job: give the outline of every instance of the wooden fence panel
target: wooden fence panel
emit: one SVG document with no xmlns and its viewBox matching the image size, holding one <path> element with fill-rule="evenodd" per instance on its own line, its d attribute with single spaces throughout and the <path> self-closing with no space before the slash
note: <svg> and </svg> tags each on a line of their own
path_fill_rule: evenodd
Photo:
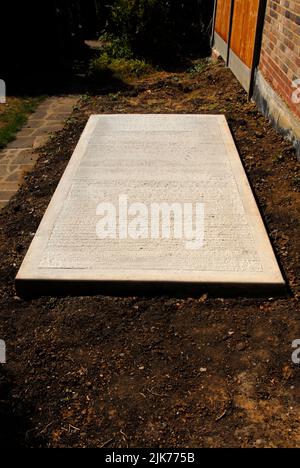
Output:
<svg viewBox="0 0 300 468">
<path fill-rule="evenodd" d="M 216 8 L 215 29 L 215 38 L 214 36 L 215 45 L 217 49 L 225 61 L 227 59 L 227 51 L 229 35 L 230 25 L 230 16 L 231 0 L 218 0 Z"/>
<path fill-rule="evenodd" d="M 216 0 L 216 11 L 214 33 L 214 46 L 224 59 L 247 91 L 250 92 L 255 54 L 255 50 L 257 42 L 258 28 L 261 27 L 260 20 L 262 10 L 265 0 Z"/>
<path fill-rule="evenodd" d="M 254 48 L 256 35 L 257 21 L 259 5 L 259 0 L 235 0 L 234 5 L 234 10 L 232 28 L 232 32 L 230 46 L 233 51 L 240 59 L 244 64 L 251 68 L 253 62 Z"/>
<path fill-rule="evenodd" d="M 228 38 L 229 31 L 230 17 L 230 6 L 231 0 L 220 0 L 217 5 L 216 16 L 215 30 L 223 39 L 223 40 L 227 42 Z"/>
</svg>

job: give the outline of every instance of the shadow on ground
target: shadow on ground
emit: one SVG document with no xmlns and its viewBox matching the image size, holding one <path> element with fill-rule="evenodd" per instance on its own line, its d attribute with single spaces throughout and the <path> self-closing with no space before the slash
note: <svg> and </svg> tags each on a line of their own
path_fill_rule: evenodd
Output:
<svg viewBox="0 0 300 468">
<path fill-rule="evenodd" d="M 52 95 L 56 96 L 68 94 L 89 94 L 93 96 L 102 95 L 126 91 L 130 91 L 132 87 L 122 79 L 120 75 L 108 69 L 103 71 L 101 74 L 93 75 L 89 73 L 90 65 L 93 60 L 99 57 L 100 51 L 98 47 L 86 45 L 88 42 L 92 43 L 98 41 L 86 41 L 78 49 L 76 54 L 71 61 L 63 66 L 59 64 L 55 67 L 51 67 L 47 68 L 43 67 L 34 69 L 31 65 L 21 70 L 9 69 L 4 69 L 0 68 L 0 77 L 6 81 L 8 95 L 18 97 L 31 96 Z M 193 66 L 195 60 L 202 60 L 210 55 L 210 49 L 206 44 L 187 56 L 171 56 L 163 60 L 153 59 L 149 58 L 149 62 L 155 69 L 171 73 L 180 73 L 184 72 Z"/>
<path fill-rule="evenodd" d="M 26 448 L 30 435 L 30 415 L 34 413 L 34 407 L 28 403 L 23 401 L 14 389 L 14 379 L 11 374 L 0 367 L 0 437 L 0 447 L 5 448 Z"/>
<path fill-rule="evenodd" d="M 99 55 L 99 51 L 94 50 L 87 46 L 83 46 L 78 52 L 72 63 L 68 64 L 64 67 L 60 67 L 49 69 L 25 69 L 18 73 L 14 70 L 1 70 L 1 76 L 6 82 L 8 95 L 13 96 L 29 96 L 54 95 L 56 96 L 68 94 L 83 94 L 100 95 L 120 92 L 131 88 L 118 76 L 108 70 L 96 79 L 89 75 L 89 68 L 91 61 Z"/>
</svg>

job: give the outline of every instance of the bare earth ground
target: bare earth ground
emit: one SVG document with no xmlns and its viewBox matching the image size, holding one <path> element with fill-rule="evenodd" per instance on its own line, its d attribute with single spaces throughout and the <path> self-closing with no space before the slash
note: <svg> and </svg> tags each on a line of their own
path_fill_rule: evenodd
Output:
<svg viewBox="0 0 300 468">
<path fill-rule="evenodd" d="M 0 255 L 1 259 L 0 338 L 6 340 L 8 348 L 8 364 L 0 368 L 0 446 L 45 447 L 278 447 L 300 447 L 300 368 L 291 362 L 291 342 L 300 337 L 300 268 L 299 264 L 300 188 L 300 166 L 290 145 L 278 136 L 252 103 L 248 103 L 244 92 L 229 71 L 219 63 L 195 74 L 158 72 L 137 81 L 127 90 L 111 95 L 104 89 L 102 95 L 85 97 L 64 130 L 44 148 L 42 156 L 16 196 L 0 215 Z M 291 290 L 287 297 L 277 299 L 213 298 L 203 296 L 195 299 L 157 298 L 116 298 L 104 297 L 74 298 L 44 298 L 24 302 L 14 295 L 14 277 L 90 113 L 129 113 L 162 112 L 225 113 L 228 119 Z"/>
</svg>

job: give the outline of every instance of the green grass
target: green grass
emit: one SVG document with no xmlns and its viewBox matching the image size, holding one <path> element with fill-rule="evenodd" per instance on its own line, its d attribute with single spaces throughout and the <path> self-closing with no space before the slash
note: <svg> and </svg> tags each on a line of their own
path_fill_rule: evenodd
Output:
<svg viewBox="0 0 300 468">
<path fill-rule="evenodd" d="M 207 59 L 201 59 L 194 62 L 193 66 L 192 66 L 186 71 L 192 75 L 200 74 L 206 70 L 208 66 L 208 62 Z"/>
<path fill-rule="evenodd" d="M 108 53 L 104 51 L 101 56 L 91 62 L 89 73 L 90 71 L 90 77 L 96 79 L 100 79 L 104 77 L 107 72 L 111 73 L 113 76 L 118 77 L 124 80 L 132 78 L 137 78 L 142 76 L 148 73 L 153 70 L 151 66 L 144 60 L 123 58 L 116 58 L 110 57 Z"/>
<path fill-rule="evenodd" d="M 39 97 L 35 97 L 33 98 L 30 97 L 26 98 L 8 98 L 7 104 L 3 105 L 5 109 L 1 109 L 2 105 L 0 103 L 0 149 L 6 148 L 7 144 L 14 140 L 17 133 L 26 123 L 29 115 L 35 111 L 38 105 L 39 105 L 43 98 Z"/>
</svg>

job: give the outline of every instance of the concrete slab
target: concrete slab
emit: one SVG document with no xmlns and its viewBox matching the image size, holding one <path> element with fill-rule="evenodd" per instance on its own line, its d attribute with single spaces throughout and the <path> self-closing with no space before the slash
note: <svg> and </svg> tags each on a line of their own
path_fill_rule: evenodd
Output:
<svg viewBox="0 0 300 468">
<path fill-rule="evenodd" d="M 16 279 L 17 292 L 22 295 L 47 294 L 130 294 L 167 292 L 175 295 L 183 293 L 198 294 L 203 290 L 208 291 L 250 294 L 269 294 L 282 293 L 285 284 L 226 120 L 224 116 L 216 115 L 103 115 L 91 117 L 47 210 Z M 168 213 L 171 230 L 156 232 L 153 205 L 164 203 L 175 210 Z M 155 219 L 164 223 L 168 215 L 163 216 Z M 190 217 L 185 209 L 191 207 Z"/>
</svg>

